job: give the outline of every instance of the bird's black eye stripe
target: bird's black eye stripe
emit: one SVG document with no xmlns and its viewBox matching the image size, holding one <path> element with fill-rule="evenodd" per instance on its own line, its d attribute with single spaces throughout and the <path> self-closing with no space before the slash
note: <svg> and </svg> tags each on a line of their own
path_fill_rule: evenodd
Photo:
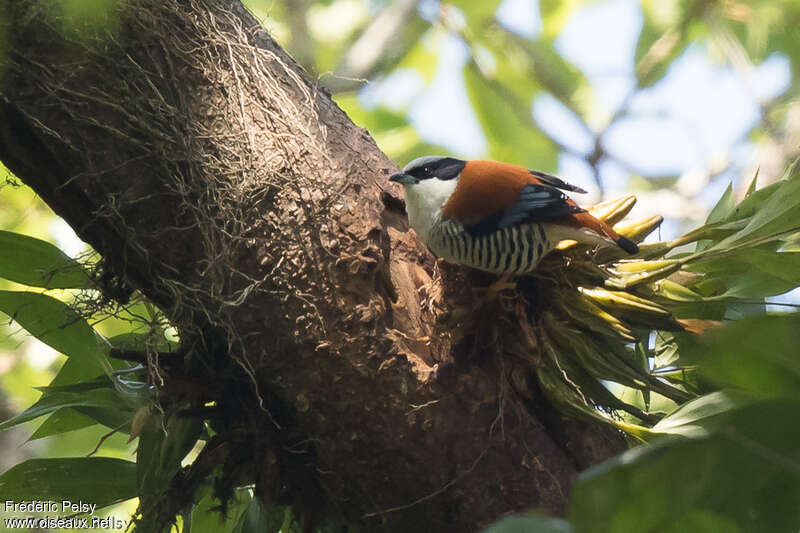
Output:
<svg viewBox="0 0 800 533">
<path fill-rule="evenodd" d="M 420 180 L 435 178 L 442 180 L 449 180 L 458 176 L 465 166 L 466 162 L 455 158 L 443 158 L 414 168 L 409 169 L 406 173 Z"/>
</svg>

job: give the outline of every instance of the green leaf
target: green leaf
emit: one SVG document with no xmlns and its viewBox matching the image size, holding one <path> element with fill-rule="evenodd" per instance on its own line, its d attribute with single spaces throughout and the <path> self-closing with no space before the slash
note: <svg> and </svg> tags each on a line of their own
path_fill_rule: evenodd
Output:
<svg viewBox="0 0 800 533">
<path fill-rule="evenodd" d="M 489 145 L 489 156 L 493 159 L 513 162 L 520 165 L 541 169 L 553 169 L 556 165 L 556 151 L 550 141 L 533 124 L 529 101 L 522 106 L 509 105 L 517 99 L 507 93 L 501 84 L 485 79 L 474 65 L 467 65 L 463 71 L 468 94 Z"/>
<path fill-rule="evenodd" d="M 153 350 L 165 352 L 171 352 L 178 349 L 179 343 L 172 341 L 157 333 L 139 333 L 129 332 L 117 335 L 108 339 L 108 342 L 115 348 L 129 350 L 133 350 L 144 351 Z"/>
<path fill-rule="evenodd" d="M 683 53 L 689 40 L 689 32 L 695 33 L 692 37 L 697 39 L 700 32 L 705 30 L 698 20 L 697 14 L 694 13 L 697 2 L 688 2 L 681 0 L 643 0 L 642 7 L 644 22 L 637 44 L 635 55 L 636 75 L 640 87 L 648 87 L 660 80 L 673 61 Z"/>
<path fill-rule="evenodd" d="M 81 288 L 89 286 L 90 281 L 88 276 L 81 266 L 55 246 L 47 242 L 21 234 L 5 231 L 0 231 L 0 250 L 4 251 L 0 256 L 0 277 L 22 284 L 50 289 Z"/>
<path fill-rule="evenodd" d="M 705 224 L 714 224 L 724 221 L 728 221 L 736 206 L 733 194 L 733 187 L 731 182 L 728 186 L 720 199 L 712 209 L 706 220 Z M 714 242 L 710 240 L 702 240 L 697 243 L 696 247 L 696 251 L 701 251 L 711 246 Z"/>
<path fill-rule="evenodd" d="M 13 467 L 0 476 L 0 491 L 3 495 L 3 499 L 16 501 L 45 500 L 57 501 L 68 500 L 74 502 L 81 501 L 103 507 L 132 498 L 136 496 L 135 476 L 135 463 L 119 459 L 99 457 L 81 458 L 31 459 Z"/>
<path fill-rule="evenodd" d="M 760 170 L 761 169 L 757 169 L 751 181 L 745 194 L 745 198 L 747 198 L 754 194 L 757 190 L 758 175 Z"/>
<path fill-rule="evenodd" d="M 798 20 L 800 20 L 800 6 L 793 0 L 753 0 L 740 5 L 746 6 L 747 17 L 714 16 L 714 22 L 720 25 L 716 28 L 721 34 L 722 46 L 731 46 L 727 43 L 733 35 L 737 41 L 737 46 L 741 46 L 754 64 L 759 64 L 772 53 L 778 52 L 790 59 L 793 72 L 800 69 L 800 54 L 793 45 L 797 39 L 796 31 Z M 723 7 L 723 15 L 727 11 Z"/>
<path fill-rule="evenodd" d="M 708 394 L 684 404 L 656 424 L 650 429 L 655 433 L 670 434 L 688 436 L 706 436 L 710 430 L 709 424 L 714 418 L 728 413 L 733 409 L 745 403 L 747 397 L 728 391 L 721 391 Z"/>
<path fill-rule="evenodd" d="M 524 48 L 529 57 L 538 82 L 573 112 L 580 115 L 579 120 L 584 120 L 592 111 L 592 87 L 588 80 L 581 71 L 557 52 L 553 42 L 542 38 L 527 44 Z"/>
<path fill-rule="evenodd" d="M 783 181 L 779 181 L 755 190 L 749 189 L 745 197 L 725 219 L 719 222 L 731 222 L 750 218 L 763 208 L 764 204 L 783 186 Z M 754 178 L 752 183 L 756 183 Z"/>
<path fill-rule="evenodd" d="M 196 443 L 203 431 L 202 421 L 197 418 L 172 415 L 164 428 L 161 424 L 161 417 L 153 417 L 149 425 L 144 428 L 140 435 L 137 454 L 137 482 L 140 494 L 156 494 L 164 490 L 166 486 L 181 467 L 181 461 Z"/>
<path fill-rule="evenodd" d="M 275 506 L 265 509 L 257 499 L 252 498 L 246 510 L 241 516 L 239 521 L 231 533 L 280 533 L 283 531 L 289 531 L 294 522 L 291 507 L 279 506 Z"/>
<path fill-rule="evenodd" d="M 80 359 L 68 358 L 64 363 L 59 371 L 50 384 L 50 386 L 62 386 L 80 382 L 93 377 L 105 376 L 104 370 L 101 374 L 96 368 L 87 368 Z"/>
<path fill-rule="evenodd" d="M 559 519 L 550 518 L 536 514 L 531 514 L 526 516 L 509 517 L 501 520 L 483 531 L 483 533 L 570 533 L 574 530 L 569 523 Z"/>
<path fill-rule="evenodd" d="M 725 220 L 728 220 L 735 208 L 732 181 L 728 186 L 718 202 L 712 209 L 706 220 L 706 224 L 711 224 Z"/>
<path fill-rule="evenodd" d="M 683 516 L 677 517 L 675 523 L 665 530 L 665 533 L 744 533 L 744 531 L 732 520 L 727 518 L 721 514 L 708 511 L 701 511 L 691 510 Z"/>
<path fill-rule="evenodd" d="M 701 286 L 708 287 L 712 279 L 715 283 L 713 293 L 706 292 L 705 300 L 737 298 L 750 299 L 778 295 L 800 286 L 800 252 L 779 252 L 755 248 L 744 248 L 719 256 L 712 256 L 687 265 L 685 269 L 706 275 Z"/>
<path fill-rule="evenodd" d="M 673 334 L 668 332 L 657 332 L 654 350 L 654 360 L 653 365 L 654 369 L 659 369 L 671 366 L 678 360 L 678 345 L 674 338 Z"/>
<path fill-rule="evenodd" d="M 732 235 L 720 241 L 710 249 L 719 250 L 730 249 L 736 245 L 749 244 L 757 244 L 762 241 L 789 233 L 800 231 L 800 174 L 796 174 L 790 178 L 779 183 L 777 187 L 769 190 L 769 196 L 751 218 L 745 227 Z M 747 201 L 756 196 L 756 191 Z"/>
<path fill-rule="evenodd" d="M 132 417 L 132 411 L 120 395 L 110 388 L 102 388 L 81 392 L 47 392 L 35 403 L 23 412 L 0 424 L 0 430 L 4 430 L 58 410 L 64 408 L 88 409 L 82 410 L 83 414 L 95 418 L 91 415 L 104 417 L 99 422 L 114 428 Z"/>
<path fill-rule="evenodd" d="M 408 125 L 408 121 L 404 115 L 381 107 L 375 109 L 369 110 L 363 108 L 356 93 L 339 93 L 334 98 L 336 103 L 346 112 L 350 119 L 360 126 L 369 130 L 371 134 L 388 130 L 404 127 Z"/>
<path fill-rule="evenodd" d="M 699 364 L 698 371 L 703 378 L 722 386 L 734 387 L 764 396 L 779 396 L 800 397 L 800 359 L 797 348 L 800 343 L 800 314 L 751 317 L 732 324 L 723 329 L 698 338 L 682 347 L 681 359 L 687 363 Z"/>
<path fill-rule="evenodd" d="M 587 0 L 540 0 L 539 5 L 542 21 L 543 35 L 550 39 L 555 39 L 561 32 L 569 19 L 580 6 L 587 3 Z"/>
<path fill-rule="evenodd" d="M 85 428 L 97 424 L 96 420 L 71 408 L 60 408 L 51 414 L 36 430 L 29 438 L 29 440 L 34 440 Z"/>
<path fill-rule="evenodd" d="M 484 74 L 502 85 L 504 89 L 515 96 L 518 101 L 527 106 L 542 89 L 546 90 L 576 115 L 576 121 L 581 121 L 592 112 L 592 87 L 580 70 L 568 61 L 556 51 L 553 40 L 543 36 L 533 40 L 526 39 L 510 31 L 495 31 L 473 36 L 472 42 L 484 47 L 492 52 L 494 68 Z M 515 107 L 521 108 L 520 104 L 516 102 Z"/>
<path fill-rule="evenodd" d="M 185 528 L 183 533 L 204 533 L 214 531 L 232 531 L 237 525 L 241 517 L 249 507 L 252 497 L 248 489 L 236 491 L 233 500 L 228 503 L 226 516 L 221 515 L 221 502 L 214 497 L 210 486 L 206 486 L 199 489 L 199 500 L 191 506 L 189 527 Z"/>
<path fill-rule="evenodd" d="M 204 427 L 201 419 L 193 417 L 174 415 L 169 418 L 166 426 L 167 436 L 162 445 L 160 458 L 161 464 L 160 468 L 164 471 L 172 471 L 177 472 L 183 459 L 195 445 L 203 431 Z"/>
<path fill-rule="evenodd" d="M 111 382 L 106 374 L 91 379 L 87 379 L 83 381 L 63 385 L 51 384 L 47 386 L 34 387 L 35 389 L 45 393 L 72 392 L 84 392 L 96 389 L 111 387 Z"/>
<path fill-rule="evenodd" d="M 0 311 L 8 315 L 29 333 L 41 341 L 76 361 L 71 368 L 70 380 L 80 376 L 93 377 L 106 372 L 110 372 L 111 368 L 106 358 L 107 347 L 89 324 L 82 317 L 66 304 L 48 295 L 30 292 L 0 291 Z M 63 379 L 60 384 L 69 380 Z"/>
<path fill-rule="evenodd" d="M 160 475 L 158 470 L 159 464 L 159 459 L 162 442 L 165 437 L 164 433 L 158 425 L 159 417 L 158 421 L 153 421 L 140 432 L 138 441 L 136 454 L 137 462 L 136 474 L 137 478 L 137 487 L 139 495 L 146 495 L 153 494 L 160 490 L 164 490 L 164 485 L 168 480 Z"/>
<path fill-rule="evenodd" d="M 800 520 L 800 430 L 794 422 L 800 402 L 792 400 L 773 400 L 738 408 L 732 412 L 706 438 L 688 439 L 667 438 L 651 446 L 636 448 L 584 473 L 573 489 L 573 499 L 569 515 L 577 531 L 596 533 L 628 533 L 632 531 L 694 531 L 684 528 L 689 520 L 702 520 L 704 531 L 736 531 L 734 524 L 747 533 L 770 533 L 796 530 Z"/>
<path fill-rule="evenodd" d="M 59 387 L 84 382 L 91 377 L 91 368 L 87 369 L 80 359 L 68 358 L 56 376 L 50 384 L 51 387 Z M 150 341 L 150 335 L 129 333 L 109 338 L 108 343 L 117 348 L 124 348 L 128 346 L 135 350 L 145 350 L 146 341 L 140 339 L 139 335 L 147 337 L 149 342 L 154 342 L 158 351 L 173 351 L 176 344 L 166 339 Z M 106 361 L 114 371 L 129 368 L 127 362 L 109 357 Z M 96 379 L 107 379 L 107 374 L 104 369 L 101 374 L 96 372 Z M 106 350 L 108 346 L 104 343 L 101 349 Z"/>
<path fill-rule="evenodd" d="M 426 83 L 431 83 L 435 75 L 438 62 L 438 56 L 431 51 L 425 40 L 419 39 L 409 50 L 399 63 L 398 68 L 407 68 L 412 69 L 420 73 L 424 78 Z"/>
<path fill-rule="evenodd" d="M 486 0 L 482 1 L 477 1 L 455 2 L 454 4 L 463 11 L 467 19 L 469 26 L 473 28 L 485 25 L 488 19 L 493 18 L 496 11 L 500 4 L 500 0 Z"/>
</svg>

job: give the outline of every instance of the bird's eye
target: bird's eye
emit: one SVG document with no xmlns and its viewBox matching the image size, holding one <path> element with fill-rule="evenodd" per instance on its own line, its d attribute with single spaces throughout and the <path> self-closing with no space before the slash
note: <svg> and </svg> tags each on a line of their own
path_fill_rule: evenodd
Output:
<svg viewBox="0 0 800 533">
<path fill-rule="evenodd" d="M 424 173 L 430 173 L 430 167 L 424 167 L 423 170 Z"/>
</svg>

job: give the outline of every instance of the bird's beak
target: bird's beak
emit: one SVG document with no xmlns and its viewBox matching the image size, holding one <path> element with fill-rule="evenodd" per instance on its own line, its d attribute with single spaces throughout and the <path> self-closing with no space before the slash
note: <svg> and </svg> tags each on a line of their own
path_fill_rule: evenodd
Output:
<svg viewBox="0 0 800 533">
<path fill-rule="evenodd" d="M 416 177 L 400 172 L 401 173 L 396 173 L 392 175 L 389 179 L 389 181 L 396 182 L 403 185 L 411 185 L 419 183 L 419 181 Z"/>
</svg>

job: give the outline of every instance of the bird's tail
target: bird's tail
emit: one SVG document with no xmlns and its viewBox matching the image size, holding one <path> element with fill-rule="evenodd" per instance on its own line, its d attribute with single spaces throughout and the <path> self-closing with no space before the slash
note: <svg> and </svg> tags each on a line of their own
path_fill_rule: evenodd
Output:
<svg viewBox="0 0 800 533">
<path fill-rule="evenodd" d="M 632 254 L 638 253 L 639 249 L 636 243 L 627 238 L 616 233 L 610 225 L 596 218 L 589 213 L 584 211 L 565 217 L 554 220 L 554 226 L 560 226 L 565 232 L 564 239 L 570 239 L 589 244 L 608 244 L 610 241 L 618 246 L 627 253 Z"/>
</svg>

